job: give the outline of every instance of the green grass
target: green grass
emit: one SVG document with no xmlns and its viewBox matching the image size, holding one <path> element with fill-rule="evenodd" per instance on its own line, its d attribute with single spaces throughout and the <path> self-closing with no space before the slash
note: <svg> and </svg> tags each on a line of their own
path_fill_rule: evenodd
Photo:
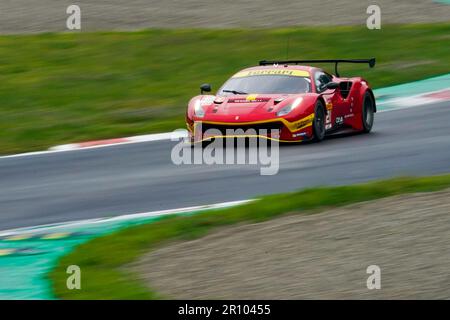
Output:
<svg viewBox="0 0 450 320">
<path fill-rule="evenodd" d="M 200 213 L 190 216 L 173 216 L 164 218 L 156 222 L 126 229 L 90 241 L 78 247 L 71 253 L 61 258 L 56 266 L 49 276 L 53 284 L 54 293 L 58 298 L 69 299 L 157 299 L 163 297 L 140 283 L 135 275 L 128 272 L 124 266 L 150 250 L 171 241 L 194 239 L 204 235 L 213 229 L 222 226 L 240 223 L 252 223 L 259 222 L 285 214 L 311 214 L 330 207 L 334 207 L 406 193 L 436 191 L 450 187 L 450 175 L 416 178 L 399 178 L 350 186 L 314 188 L 296 192 L 267 196 L 248 204 L 237 207 Z M 67 290 L 66 285 L 67 275 L 65 271 L 68 266 L 74 264 L 80 266 L 82 271 L 82 290 Z"/>
<path fill-rule="evenodd" d="M 185 107 L 190 98 L 199 93 L 199 84 L 209 81 L 215 90 L 232 74 L 244 67 L 255 65 L 261 59 L 286 58 L 287 39 L 289 39 L 289 58 L 376 57 L 379 63 L 373 71 L 364 65 L 343 66 L 341 73 L 349 75 L 363 75 L 376 87 L 388 86 L 450 72 L 450 24 L 383 26 L 382 30 L 369 30 L 364 27 L 339 27 L 233 30 L 152 30 L 136 32 L 80 33 L 27 35 L 21 36 L 0 36 L 0 154 L 39 150 L 57 144 L 171 130 L 184 126 Z"/>
</svg>

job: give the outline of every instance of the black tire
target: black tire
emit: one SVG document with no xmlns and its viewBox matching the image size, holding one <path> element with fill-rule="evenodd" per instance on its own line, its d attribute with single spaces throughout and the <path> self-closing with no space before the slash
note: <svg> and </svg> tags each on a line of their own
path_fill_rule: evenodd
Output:
<svg viewBox="0 0 450 320">
<path fill-rule="evenodd" d="M 325 108 L 322 102 L 321 101 L 317 101 L 315 108 L 314 118 L 313 123 L 313 139 L 315 142 L 319 142 L 323 140 L 325 136 L 325 131 L 326 131 L 325 127 L 326 115 Z"/>
<path fill-rule="evenodd" d="M 362 114 L 363 133 L 369 133 L 371 130 L 373 126 L 374 120 L 375 106 L 375 102 L 372 96 L 369 92 L 366 92 L 363 99 Z"/>
</svg>

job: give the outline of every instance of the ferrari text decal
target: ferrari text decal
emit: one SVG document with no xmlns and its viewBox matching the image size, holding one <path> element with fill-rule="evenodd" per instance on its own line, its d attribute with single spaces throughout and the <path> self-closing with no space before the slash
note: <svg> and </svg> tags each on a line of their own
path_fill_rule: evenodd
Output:
<svg viewBox="0 0 450 320">
<path fill-rule="evenodd" d="M 234 75 L 233 78 L 240 77 L 256 76 L 267 75 L 281 75 L 292 76 L 305 77 L 309 77 L 309 72 L 301 70 L 297 70 L 273 69 L 263 69 L 261 70 L 256 70 L 246 71 L 240 72 Z"/>
</svg>

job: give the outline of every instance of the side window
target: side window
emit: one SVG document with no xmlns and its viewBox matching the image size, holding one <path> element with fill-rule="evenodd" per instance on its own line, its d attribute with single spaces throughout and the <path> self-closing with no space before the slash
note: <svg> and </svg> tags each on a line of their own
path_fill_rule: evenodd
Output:
<svg viewBox="0 0 450 320">
<path fill-rule="evenodd" d="M 317 91 L 320 92 L 324 91 L 326 88 L 326 84 L 330 82 L 332 80 L 331 77 L 324 72 L 320 71 L 318 71 L 317 73 L 316 71 L 314 78 Z"/>
</svg>

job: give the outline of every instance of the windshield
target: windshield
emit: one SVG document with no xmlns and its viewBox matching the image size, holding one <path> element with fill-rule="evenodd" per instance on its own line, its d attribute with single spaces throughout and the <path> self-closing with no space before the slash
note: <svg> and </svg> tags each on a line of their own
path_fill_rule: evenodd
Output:
<svg viewBox="0 0 450 320">
<path fill-rule="evenodd" d="M 222 95 L 237 94 L 279 94 L 277 93 L 286 94 L 293 94 L 310 92 L 310 79 L 306 77 L 279 75 L 256 75 L 258 76 L 234 77 L 226 82 L 219 91 L 218 94 Z"/>
</svg>

